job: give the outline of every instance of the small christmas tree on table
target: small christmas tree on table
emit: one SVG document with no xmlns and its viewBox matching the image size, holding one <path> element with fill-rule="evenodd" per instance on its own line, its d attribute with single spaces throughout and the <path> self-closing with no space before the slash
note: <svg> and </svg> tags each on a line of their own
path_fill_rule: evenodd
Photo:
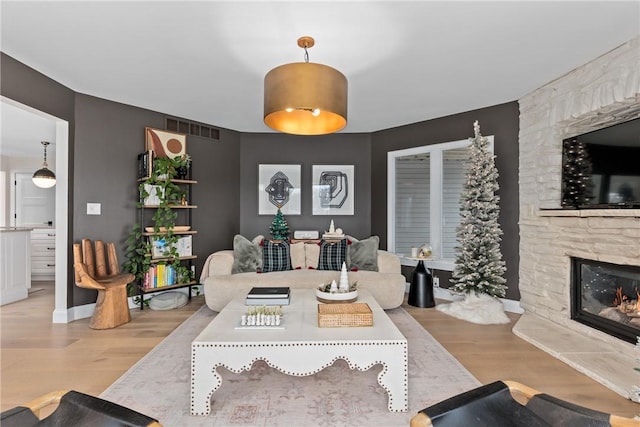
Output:
<svg viewBox="0 0 640 427">
<path fill-rule="evenodd" d="M 290 233 L 288 225 L 286 220 L 279 207 L 277 212 L 271 224 L 270 228 L 270 232 L 274 240 L 287 240 Z"/>
<path fill-rule="evenodd" d="M 502 232 L 498 219 L 499 213 L 499 196 L 495 194 L 498 189 L 498 174 L 494 160 L 494 156 L 488 149 L 488 140 L 481 136 L 478 121 L 473 124 L 475 136 L 472 140 L 466 180 L 460 199 L 460 209 L 461 221 L 457 229 L 458 244 L 455 265 L 451 280 L 454 285 L 451 289 L 454 293 L 465 293 L 465 300 L 446 305 L 438 306 L 438 310 L 475 323 L 508 323 L 509 321 L 502 308 L 502 303 L 496 298 L 505 296 L 506 287 L 503 275 L 506 269 L 500 250 L 500 243 Z"/>
</svg>

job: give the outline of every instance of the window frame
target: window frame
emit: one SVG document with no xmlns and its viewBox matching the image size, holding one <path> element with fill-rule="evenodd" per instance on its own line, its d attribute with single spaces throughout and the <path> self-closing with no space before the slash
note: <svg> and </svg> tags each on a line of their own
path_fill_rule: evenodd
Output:
<svg viewBox="0 0 640 427">
<path fill-rule="evenodd" d="M 429 154 L 430 170 L 430 195 L 429 199 L 430 221 L 429 227 L 430 239 L 429 243 L 433 251 L 432 259 L 428 260 L 429 267 L 447 271 L 453 271 L 456 259 L 445 259 L 441 257 L 443 245 L 443 220 L 442 216 L 443 204 L 443 152 L 449 150 L 468 147 L 474 142 L 469 139 L 432 144 L 387 152 L 387 248 L 389 252 L 395 253 L 396 240 L 396 158 L 424 154 Z M 494 136 L 486 136 L 488 143 L 488 147 L 491 153 L 494 154 Z M 403 258 L 411 256 L 409 254 L 398 254 L 405 265 L 415 265 L 415 260 L 409 260 L 405 263 Z"/>
</svg>

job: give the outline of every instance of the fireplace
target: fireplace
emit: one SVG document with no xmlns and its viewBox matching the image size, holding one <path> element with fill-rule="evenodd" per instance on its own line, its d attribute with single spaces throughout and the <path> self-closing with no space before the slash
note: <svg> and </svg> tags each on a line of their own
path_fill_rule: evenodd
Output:
<svg viewBox="0 0 640 427">
<path fill-rule="evenodd" d="M 573 320 L 594 328 L 631 343 L 636 343 L 637 338 L 640 334 L 640 267 L 621 265 L 579 258 L 571 258 L 571 314 Z"/>
</svg>

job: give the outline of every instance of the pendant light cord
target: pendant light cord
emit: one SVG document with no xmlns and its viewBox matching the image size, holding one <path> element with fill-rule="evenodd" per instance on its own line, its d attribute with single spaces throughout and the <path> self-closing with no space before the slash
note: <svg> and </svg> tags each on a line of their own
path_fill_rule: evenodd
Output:
<svg viewBox="0 0 640 427">
<path fill-rule="evenodd" d="M 46 169 L 48 167 L 47 160 L 47 147 L 49 144 L 49 142 L 45 141 L 41 141 L 41 142 L 44 147 L 44 160 L 43 165 Z"/>
</svg>

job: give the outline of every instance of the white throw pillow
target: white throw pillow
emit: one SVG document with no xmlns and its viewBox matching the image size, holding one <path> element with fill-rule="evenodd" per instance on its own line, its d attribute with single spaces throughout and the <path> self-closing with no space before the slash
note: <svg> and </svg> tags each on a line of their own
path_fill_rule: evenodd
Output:
<svg viewBox="0 0 640 427">
<path fill-rule="evenodd" d="M 317 269 L 320 253 L 320 247 L 318 243 L 304 243 L 305 250 L 306 268 L 310 268 Z"/>
<path fill-rule="evenodd" d="M 298 242 L 296 243 L 290 243 L 290 254 L 292 269 L 305 269 L 305 242 Z"/>
</svg>

